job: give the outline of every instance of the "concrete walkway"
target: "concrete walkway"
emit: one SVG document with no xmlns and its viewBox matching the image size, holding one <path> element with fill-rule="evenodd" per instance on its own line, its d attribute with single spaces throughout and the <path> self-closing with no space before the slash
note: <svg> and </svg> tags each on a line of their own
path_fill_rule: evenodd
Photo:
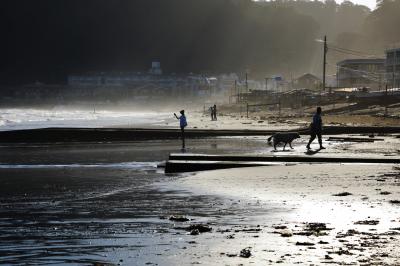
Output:
<svg viewBox="0 0 400 266">
<path fill-rule="evenodd" d="M 348 163 L 371 164 L 400 164 L 400 158 L 389 158 L 380 156 L 372 157 L 362 157 L 324 156 L 316 156 L 314 155 L 316 151 L 310 151 L 310 153 L 305 155 L 287 155 L 283 156 L 251 155 L 219 155 L 197 154 L 171 154 L 165 166 L 165 172 L 168 173 L 189 172 L 209 170 L 224 169 L 244 167 L 264 166 L 279 163 Z"/>
</svg>

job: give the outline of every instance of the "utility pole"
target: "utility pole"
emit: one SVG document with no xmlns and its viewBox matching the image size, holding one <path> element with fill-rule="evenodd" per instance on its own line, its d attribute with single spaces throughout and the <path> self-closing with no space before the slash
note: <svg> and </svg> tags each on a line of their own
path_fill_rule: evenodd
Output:
<svg viewBox="0 0 400 266">
<path fill-rule="evenodd" d="M 231 104 L 232 100 L 233 93 L 233 89 L 234 88 L 230 87 L 229 95 L 229 99 L 227 100 L 229 100 L 229 104 Z"/>
<path fill-rule="evenodd" d="M 235 94 L 236 98 L 236 103 L 238 103 L 238 97 L 237 84 L 237 80 L 235 79 L 234 85 L 234 89 L 236 96 Z"/>
<path fill-rule="evenodd" d="M 322 90 L 325 91 L 326 81 L 326 63 L 327 47 L 327 38 L 325 34 L 324 38 L 324 42 L 323 57 L 323 79 Z"/>
<path fill-rule="evenodd" d="M 246 88 L 246 93 L 248 93 L 248 74 L 246 70 L 245 76 L 245 80 L 246 84 L 245 82 Z"/>
<path fill-rule="evenodd" d="M 392 89 L 394 88 L 395 80 L 395 73 L 393 70 L 392 77 L 392 87 L 391 85 Z M 393 67 L 394 69 L 394 66 Z"/>
<path fill-rule="evenodd" d="M 279 111 L 279 119 L 281 116 L 281 97 L 279 97 L 279 101 L 278 105 Z"/>
<path fill-rule="evenodd" d="M 242 82 L 241 82 L 238 88 L 239 94 L 239 101 L 241 104 L 242 100 L 242 89 L 243 85 L 242 87 Z"/>
<path fill-rule="evenodd" d="M 338 65 L 337 67 L 336 74 L 336 87 L 339 88 L 339 73 L 340 69 Z"/>
<path fill-rule="evenodd" d="M 385 96 L 385 111 L 384 115 L 387 116 L 387 112 L 388 98 L 388 86 L 386 83 Z"/>
<path fill-rule="evenodd" d="M 266 90 L 268 89 L 268 78 L 265 78 Z"/>
<path fill-rule="evenodd" d="M 396 75 L 395 71 L 396 73 L 397 55 L 397 51 L 395 48 L 394 53 L 392 68 L 392 89 L 394 88 L 396 84 L 395 85 L 396 81 Z"/>
<path fill-rule="evenodd" d="M 381 91 L 382 85 L 382 79 L 381 81 L 382 77 L 381 78 L 382 74 L 380 72 L 379 74 L 379 86 L 378 84 L 379 88 L 379 91 Z"/>
</svg>

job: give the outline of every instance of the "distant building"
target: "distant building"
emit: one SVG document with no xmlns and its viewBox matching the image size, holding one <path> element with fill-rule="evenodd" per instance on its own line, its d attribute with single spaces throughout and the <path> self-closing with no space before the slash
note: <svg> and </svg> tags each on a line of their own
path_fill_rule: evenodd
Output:
<svg viewBox="0 0 400 266">
<path fill-rule="evenodd" d="M 326 76 L 326 87 L 330 90 L 337 87 L 337 77 L 335 73 L 334 75 L 330 75 Z M 322 85 L 321 86 L 322 88 Z"/>
<path fill-rule="evenodd" d="M 68 77 L 68 85 L 73 86 L 87 86 L 102 85 L 103 83 L 103 81 L 101 75 L 71 75 L 69 76 Z"/>
<path fill-rule="evenodd" d="M 400 86 L 400 48 L 396 48 L 394 49 L 390 49 L 386 50 L 386 63 L 385 61 L 386 73 L 387 83 L 393 88 L 399 88 Z"/>
<path fill-rule="evenodd" d="M 294 89 L 299 89 L 316 90 L 320 90 L 321 88 L 321 80 L 313 74 L 308 73 L 299 77 L 294 80 L 292 85 Z"/>
<path fill-rule="evenodd" d="M 217 77 L 218 81 L 218 83 L 217 85 L 219 90 L 224 91 L 229 91 L 235 88 L 235 80 L 236 82 L 240 79 L 239 78 L 236 74 L 232 73 L 230 74 L 224 74 L 220 75 Z"/>
<path fill-rule="evenodd" d="M 385 78 L 385 59 L 376 58 L 374 59 L 348 59 L 341 61 L 337 63 L 337 82 L 338 87 L 355 88 L 366 88 L 376 90 L 381 88 Z"/>
<path fill-rule="evenodd" d="M 288 82 L 285 81 L 282 75 L 273 75 L 273 76 L 265 78 L 265 86 L 266 90 L 279 91 L 285 91 L 289 89 Z"/>
<path fill-rule="evenodd" d="M 149 71 L 150 74 L 159 75 L 163 74 L 162 73 L 162 71 L 161 67 L 160 62 L 156 61 L 153 61 L 152 64 L 152 66 L 150 70 Z"/>
<path fill-rule="evenodd" d="M 139 98 L 148 99 L 165 99 L 165 97 L 207 97 L 218 91 L 216 89 L 218 80 L 213 77 L 207 77 L 199 75 L 179 75 L 171 74 L 167 75 L 162 73 L 159 62 L 153 62 L 152 67 L 149 71 L 144 73 L 140 72 L 92 72 L 84 74 L 72 75 L 68 76 L 68 85 L 83 93 L 95 95 L 100 94 L 113 94 L 116 98 L 121 96 L 133 99 Z"/>
</svg>

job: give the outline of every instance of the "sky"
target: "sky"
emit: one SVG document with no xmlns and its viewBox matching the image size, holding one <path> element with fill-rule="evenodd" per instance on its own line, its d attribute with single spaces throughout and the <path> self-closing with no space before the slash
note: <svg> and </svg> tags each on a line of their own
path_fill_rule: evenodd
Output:
<svg viewBox="0 0 400 266">
<path fill-rule="evenodd" d="M 376 5 L 376 0 L 352 0 L 350 1 L 356 4 L 359 4 L 367 6 L 372 10 L 375 9 Z M 340 3 L 344 1 L 345 0 L 336 0 L 337 3 Z"/>
</svg>

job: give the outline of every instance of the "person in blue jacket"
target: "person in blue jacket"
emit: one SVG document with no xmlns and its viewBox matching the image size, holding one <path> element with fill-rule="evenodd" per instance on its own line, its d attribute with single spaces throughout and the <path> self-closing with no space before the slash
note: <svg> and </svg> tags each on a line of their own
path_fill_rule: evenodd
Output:
<svg viewBox="0 0 400 266">
<path fill-rule="evenodd" d="M 320 147 L 320 149 L 324 149 L 326 148 L 322 146 L 322 120 L 321 115 L 322 111 L 321 107 L 317 107 L 317 112 L 315 113 L 313 117 L 313 121 L 310 127 L 311 132 L 310 134 L 311 136 L 309 141 L 306 147 L 307 147 L 308 151 L 310 149 L 310 145 L 314 140 L 317 136 Z"/>
<path fill-rule="evenodd" d="M 184 115 L 184 110 L 181 110 L 180 112 L 181 116 L 179 117 L 178 117 L 175 112 L 174 115 L 180 122 L 181 133 L 182 143 L 182 149 L 185 149 L 185 140 L 184 129 L 187 125 L 187 122 L 185 114 Z"/>
</svg>

